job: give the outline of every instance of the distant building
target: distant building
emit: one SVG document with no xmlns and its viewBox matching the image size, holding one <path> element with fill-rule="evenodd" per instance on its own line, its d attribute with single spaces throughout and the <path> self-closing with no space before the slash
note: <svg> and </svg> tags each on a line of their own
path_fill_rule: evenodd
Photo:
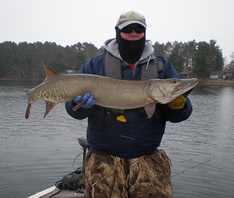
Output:
<svg viewBox="0 0 234 198">
<path fill-rule="evenodd" d="M 182 71 L 184 72 L 180 72 L 179 74 L 181 78 L 191 78 L 192 76 L 192 71 Z"/>
<path fill-rule="evenodd" d="M 225 79 L 225 71 L 211 71 L 210 74 L 210 79 Z"/>
<path fill-rule="evenodd" d="M 234 69 L 230 69 L 225 72 L 227 80 L 228 79 L 234 79 Z"/>
</svg>

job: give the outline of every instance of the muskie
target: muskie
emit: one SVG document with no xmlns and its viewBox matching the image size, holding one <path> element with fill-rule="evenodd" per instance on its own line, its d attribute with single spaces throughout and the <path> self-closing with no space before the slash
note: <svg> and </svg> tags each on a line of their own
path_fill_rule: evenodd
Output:
<svg viewBox="0 0 234 198">
<path fill-rule="evenodd" d="M 43 64 L 46 71 L 46 79 L 39 85 L 27 92 L 28 105 L 25 116 L 27 120 L 29 117 L 31 105 L 37 100 L 42 99 L 46 101 L 46 109 L 44 118 L 56 104 L 66 102 L 74 99 L 79 95 L 83 96 L 84 94 L 89 93 L 94 97 L 96 104 L 104 107 L 118 109 L 132 109 L 142 107 L 144 106 L 149 119 L 153 115 L 156 103 L 167 104 L 179 96 L 188 91 L 197 85 L 199 81 L 195 78 L 191 79 L 153 79 L 144 81 L 124 80 L 89 74 L 58 74 Z M 75 110 L 84 104 L 80 104 L 72 110 Z"/>
</svg>

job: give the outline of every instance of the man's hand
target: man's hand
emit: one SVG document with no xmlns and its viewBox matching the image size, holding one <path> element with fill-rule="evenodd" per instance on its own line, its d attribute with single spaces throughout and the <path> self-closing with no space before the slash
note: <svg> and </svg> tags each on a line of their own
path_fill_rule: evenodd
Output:
<svg viewBox="0 0 234 198">
<path fill-rule="evenodd" d="M 80 104 L 82 105 L 81 107 L 89 109 L 90 108 L 95 104 L 95 101 L 93 97 L 90 93 L 86 93 L 83 97 L 81 96 L 77 96 L 74 100 L 75 104 L 76 102 L 78 106 Z"/>
<path fill-rule="evenodd" d="M 182 95 L 178 97 L 169 103 L 168 106 L 172 109 L 179 109 L 183 108 L 185 103 L 186 103 L 186 98 Z"/>
</svg>

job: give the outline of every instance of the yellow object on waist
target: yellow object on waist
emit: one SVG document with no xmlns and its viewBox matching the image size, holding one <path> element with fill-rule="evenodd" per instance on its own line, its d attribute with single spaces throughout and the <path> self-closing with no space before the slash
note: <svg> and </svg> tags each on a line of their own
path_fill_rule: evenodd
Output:
<svg viewBox="0 0 234 198">
<path fill-rule="evenodd" d="M 126 120 L 124 116 L 125 115 L 121 115 L 116 118 L 116 119 L 121 122 L 126 122 Z"/>
<path fill-rule="evenodd" d="M 169 103 L 168 106 L 172 109 L 179 109 L 183 108 L 185 103 L 186 103 L 186 98 L 182 95 L 178 97 Z"/>
</svg>

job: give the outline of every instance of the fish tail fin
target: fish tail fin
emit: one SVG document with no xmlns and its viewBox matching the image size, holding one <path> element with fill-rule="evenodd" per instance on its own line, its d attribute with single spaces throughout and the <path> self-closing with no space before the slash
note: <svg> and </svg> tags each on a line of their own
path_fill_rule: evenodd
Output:
<svg viewBox="0 0 234 198">
<path fill-rule="evenodd" d="M 25 116 L 26 119 L 30 118 L 29 117 L 30 112 L 31 104 L 29 104 L 26 111 Z"/>
<path fill-rule="evenodd" d="M 31 105 L 32 104 L 28 104 L 28 106 L 26 110 L 25 117 L 27 120 L 29 117 L 30 111 Z M 22 90 L 26 93 L 27 99 L 28 101 L 28 93 L 29 91 L 25 89 Z"/>
<path fill-rule="evenodd" d="M 154 102 L 149 102 L 151 103 L 147 103 L 144 107 L 148 118 L 151 118 L 155 111 L 156 103 Z"/>
<path fill-rule="evenodd" d="M 54 103 L 49 101 L 45 101 L 46 105 L 46 110 L 44 115 L 44 119 L 52 109 L 57 103 Z"/>
</svg>

